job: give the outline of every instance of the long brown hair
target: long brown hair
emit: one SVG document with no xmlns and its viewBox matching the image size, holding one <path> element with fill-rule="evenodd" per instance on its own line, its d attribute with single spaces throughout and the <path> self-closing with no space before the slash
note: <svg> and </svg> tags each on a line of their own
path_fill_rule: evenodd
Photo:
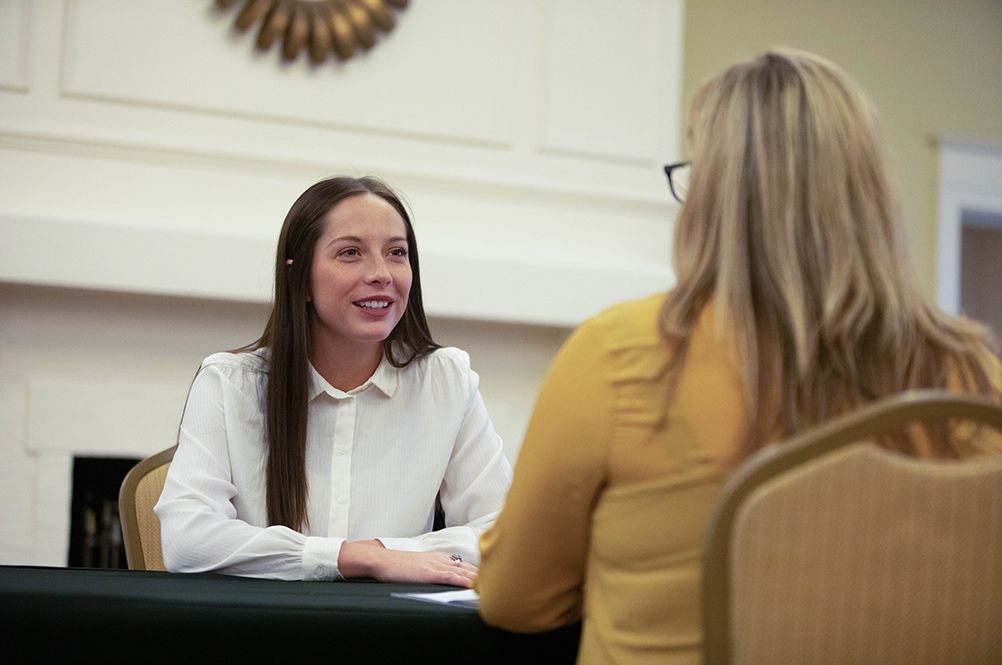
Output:
<svg viewBox="0 0 1002 665">
<path fill-rule="evenodd" d="M 712 302 L 718 334 L 732 336 L 749 420 L 746 436 L 732 461 L 739 461 L 769 442 L 787 436 L 872 400 L 906 389 L 951 386 L 1001 399 L 992 385 L 991 335 L 983 325 L 942 314 L 920 291 L 909 260 L 905 233 L 893 191 L 876 110 L 861 87 L 838 67 L 806 52 L 776 51 L 733 66 L 702 88 L 694 98 L 690 134 L 694 152 L 690 184 L 675 233 L 674 260 L 678 283 L 663 305 L 659 324 L 670 351 L 669 384 L 673 392 L 699 312 Z M 936 456 L 954 457 L 964 452 L 943 424 L 927 430 Z M 914 454 L 910 435 L 890 436 L 884 444 Z"/>
<path fill-rule="evenodd" d="M 407 306 L 401 319 L 383 343 L 384 356 L 394 367 L 403 367 L 440 347 L 432 339 L 423 307 L 417 244 L 410 217 L 401 200 L 388 185 L 375 178 L 336 177 L 316 183 L 299 197 L 287 214 L 279 238 L 276 259 L 274 304 L 263 335 L 247 349 L 270 349 L 266 398 L 266 420 L 268 455 L 266 471 L 268 520 L 270 524 L 299 529 L 307 524 L 306 438 L 310 376 L 309 356 L 312 340 L 310 290 L 310 278 L 315 246 L 324 229 L 328 213 L 340 202 L 350 197 L 372 193 L 393 206 L 405 223 L 412 282 Z"/>
</svg>

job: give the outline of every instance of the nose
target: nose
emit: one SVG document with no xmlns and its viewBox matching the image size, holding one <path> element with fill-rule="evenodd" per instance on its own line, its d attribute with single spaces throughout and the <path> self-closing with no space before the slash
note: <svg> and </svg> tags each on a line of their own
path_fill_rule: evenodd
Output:
<svg viewBox="0 0 1002 665">
<path fill-rule="evenodd" d="M 366 278 L 367 282 L 373 284 L 389 284 L 392 279 L 391 273 L 384 259 L 380 255 L 372 260 L 369 264 L 368 274 Z"/>
</svg>

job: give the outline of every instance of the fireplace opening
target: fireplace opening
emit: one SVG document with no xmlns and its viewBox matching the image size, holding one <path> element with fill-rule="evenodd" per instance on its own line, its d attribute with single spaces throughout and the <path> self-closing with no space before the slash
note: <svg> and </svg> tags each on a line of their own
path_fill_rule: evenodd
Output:
<svg viewBox="0 0 1002 665">
<path fill-rule="evenodd" d="M 74 457 L 68 566 L 88 568 L 127 568 L 118 504 L 119 489 L 127 472 L 141 460 L 134 458 Z"/>
</svg>

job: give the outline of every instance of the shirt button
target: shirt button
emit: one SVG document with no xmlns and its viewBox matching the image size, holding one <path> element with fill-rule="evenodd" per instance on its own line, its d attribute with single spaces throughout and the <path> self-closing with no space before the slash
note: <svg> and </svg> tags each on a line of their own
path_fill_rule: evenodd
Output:
<svg viewBox="0 0 1002 665">
<path fill-rule="evenodd" d="M 340 504 L 344 504 L 346 501 L 345 497 L 343 496 L 338 496 L 337 498 L 337 502 Z"/>
<path fill-rule="evenodd" d="M 342 447 L 338 449 L 338 453 L 342 455 L 346 454 L 347 450 L 343 447 Z"/>
<path fill-rule="evenodd" d="M 319 565 L 316 570 L 317 575 L 321 576 L 325 575 L 327 571 L 324 565 Z"/>
</svg>

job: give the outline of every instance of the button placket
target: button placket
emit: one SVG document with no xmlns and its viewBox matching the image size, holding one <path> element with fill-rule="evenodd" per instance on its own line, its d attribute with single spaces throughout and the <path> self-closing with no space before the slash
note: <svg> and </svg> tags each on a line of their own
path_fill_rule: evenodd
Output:
<svg viewBox="0 0 1002 665">
<path fill-rule="evenodd" d="M 328 526 L 328 536 L 347 538 L 349 520 L 350 496 L 351 453 L 355 426 L 356 400 L 354 396 L 349 395 L 338 400 L 337 413 L 333 435 L 333 449 L 335 454 L 331 456 L 330 504 Z"/>
</svg>

